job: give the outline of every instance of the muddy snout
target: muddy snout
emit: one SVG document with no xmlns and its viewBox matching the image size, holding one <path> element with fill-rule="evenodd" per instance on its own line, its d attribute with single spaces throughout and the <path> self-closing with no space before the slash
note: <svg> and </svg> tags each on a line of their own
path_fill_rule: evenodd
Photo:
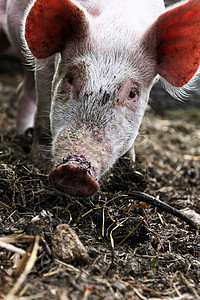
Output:
<svg viewBox="0 0 200 300">
<path fill-rule="evenodd" d="M 55 188 L 60 191 L 64 193 L 68 194 L 72 196 L 84 197 L 88 197 L 93 195 L 97 192 L 99 188 L 99 184 L 95 178 L 95 171 L 90 162 L 88 162 L 84 156 L 75 155 L 71 155 L 66 158 L 64 158 L 62 162 L 50 172 L 49 177 L 50 177 L 50 181 Z"/>
</svg>

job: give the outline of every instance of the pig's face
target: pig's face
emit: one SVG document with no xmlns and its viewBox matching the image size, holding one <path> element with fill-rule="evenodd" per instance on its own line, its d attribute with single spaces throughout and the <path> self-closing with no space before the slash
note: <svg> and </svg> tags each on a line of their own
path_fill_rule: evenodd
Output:
<svg viewBox="0 0 200 300">
<path fill-rule="evenodd" d="M 53 183 L 56 188 L 62 191 L 75 196 L 91 196 L 98 190 L 98 179 L 112 166 L 114 162 L 132 146 L 138 131 L 146 106 L 150 89 L 157 74 L 161 76 L 172 86 L 181 87 L 191 79 L 198 69 L 200 62 L 200 1 L 190 0 L 170 10 L 160 14 L 164 8 L 162 0 L 146 1 L 140 2 L 136 0 L 125 1 L 117 0 L 76 1 L 70 0 L 35 0 L 27 14 L 24 35 L 28 46 L 34 56 L 38 59 L 46 59 L 55 54 L 55 72 L 52 87 L 52 100 L 50 116 L 52 137 L 52 149 L 55 167 L 50 174 Z"/>
<path fill-rule="evenodd" d="M 57 63 L 57 69 L 54 77 L 51 116 L 51 130 L 53 138 L 53 154 L 55 166 L 61 163 L 71 155 L 80 156 L 84 156 L 91 164 L 95 178 L 99 179 L 113 164 L 119 157 L 127 152 L 132 145 L 136 137 L 146 105 L 149 93 L 155 74 L 155 67 L 151 64 L 150 66 L 148 57 L 144 55 L 142 48 L 135 49 L 135 54 L 133 57 L 133 52 L 129 55 L 132 46 L 121 47 L 119 38 L 117 39 L 115 48 L 103 50 L 101 40 L 93 46 L 90 41 L 86 40 L 81 46 L 71 47 L 63 52 L 59 57 Z M 141 62 L 141 53 L 143 53 Z"/>
</svg>

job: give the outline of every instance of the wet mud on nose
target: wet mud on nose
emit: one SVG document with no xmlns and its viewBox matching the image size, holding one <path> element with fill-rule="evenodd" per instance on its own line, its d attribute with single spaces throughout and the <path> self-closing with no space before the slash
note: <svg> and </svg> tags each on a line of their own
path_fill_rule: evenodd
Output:
<svg viewBox="0 0 200 300">
<path fill-rule="evenodd" d="M 99 190 L 99 185 L 97 181 L 94 176 L 94 170 L 90 163 L 83 156 L 71 155 L 67 158 L 63 159 L 63 162 L 56 167 L 49 173 L 50 181 L 55 188 L 60 191 L 64 193 L 72 196 L 83 197 L 88 197 L 93 195 Z"/>
</svg>

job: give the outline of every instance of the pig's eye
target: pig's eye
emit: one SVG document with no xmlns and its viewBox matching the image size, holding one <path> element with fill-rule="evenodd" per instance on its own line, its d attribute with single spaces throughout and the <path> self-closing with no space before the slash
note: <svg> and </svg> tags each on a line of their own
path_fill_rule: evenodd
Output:
<svg viewBox="0 0 200 300">
<path fill-rule="evenodd" d="M 129 94 L 129 98 L 132 99 L 136 98 L 138 93 L 136 89 L 132 89 Z"/>
<path fill-rule="evenodd" d="M 125 106 L 131 110 L 135 111 L 137 105 L 139 105 L 140 87 L 141 86 L 134 81 L 135 80 L 129 79 L 128 79 L 120 85 L 118 94 L 117 95 L 117 104 L 123 106 Z"/>
</svg>

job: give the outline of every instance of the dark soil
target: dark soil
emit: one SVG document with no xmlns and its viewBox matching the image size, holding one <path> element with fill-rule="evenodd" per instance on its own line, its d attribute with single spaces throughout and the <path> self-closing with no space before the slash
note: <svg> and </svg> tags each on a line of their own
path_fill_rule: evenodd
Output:
<svg viewBox="0 0 200 300">
<path fill-rule="evenodd" d="M 22 75 L 13 76 L 1 75 L 0 81 L 0 243 L 2 237 L 7 238 L 7 243 L 27 252 L 22 261 L 20 255 L 0 245 L 0 299 L 142 299 L 200 299 L 200 238 L 196 231 L 188 226 L 184 221 L 143 202 L 130 194 L 134 191 L 143 191 L 158 198 L 180 210 L 191 210 L 193 220 L 200 215 L 200 132 L 199 123 L 200 109 L 191 108 L 181 113 L 174 110 L 167 113 L 161 118 L 151 109 L 147 110 L 136 144 L 136 163 L 134 167 L 126 157 L 121 159 L 102 183 L 100 192 L 88 199 L 70 198 L 55 191 L 49 183 L 48 175 L 34 166 L 29 158 L 32 139 L 32 130 L 28 131 L 25 136 L 20 137 L 15 135 L 15 124 L 16 108 L 15 93 L 18 82 L 22 79 Z M 55 257 L 52 251 L 55 230 L 58 224 L 69 224 L 83 244 L 84 251 L 80 246 L 80 256 L 70 261 Z M 25 271 L 34 249 L 33 245 L 36 235 L 40 237 L 37 255 L 32 266 L 22 280 L 21 285 L 17 288 L 16 283 Z M 83 259 L 82 251 L 88 252 L 89 258 Z"/>
</svg>

